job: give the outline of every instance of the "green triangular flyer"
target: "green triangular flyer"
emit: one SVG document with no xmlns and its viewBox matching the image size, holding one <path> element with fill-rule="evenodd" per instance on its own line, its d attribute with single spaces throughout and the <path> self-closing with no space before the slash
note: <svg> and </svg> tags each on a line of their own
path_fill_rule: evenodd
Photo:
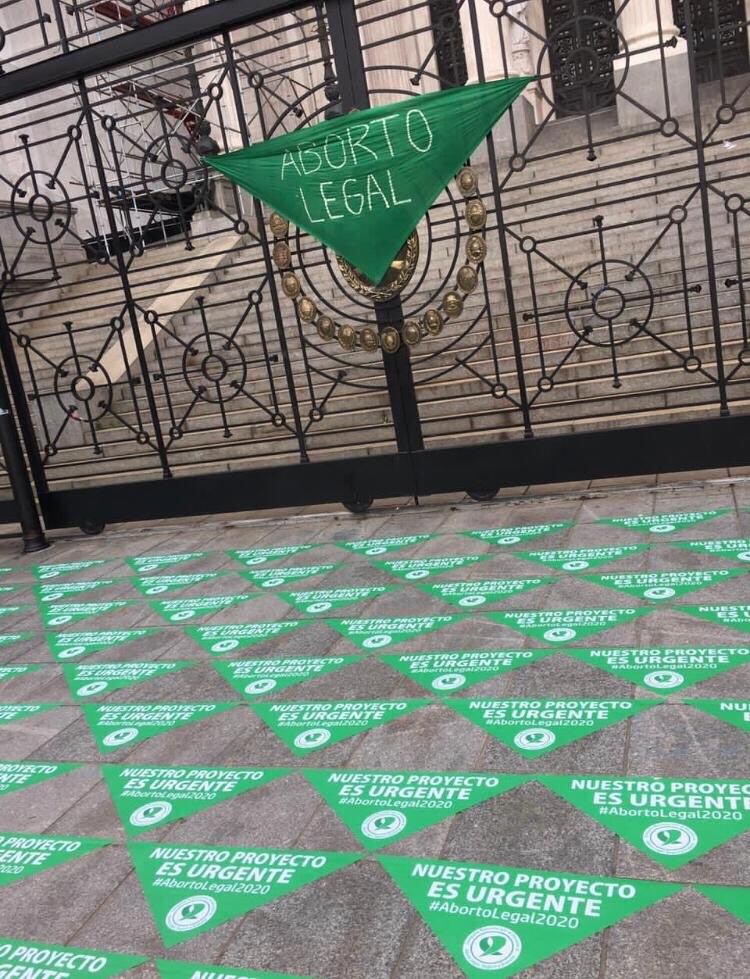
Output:
<svg viewBox="0 0 750 979">
<path fill-rule="evenodd" d="M 131 578 L 132 585 L 143 594 L 148 596 L 162 594 L 178 590 L 202 583 L 217 578 L 224 573 L 216 571 L 181 575 L 160 575 Z"/>
<path fill-rule="evenodd" d="M 41 972 L 53 979 L 89 979 L 93 974 L 102 979 L 108 979 L 148 961 L 146 956 L 128 955 L 95 949 L 57 945 L 0 937 L 0 972 L 4 975 L 22 975 L 15 969 L 22 969 L 20 962 L 44 963 Z M 22 971 L 36 974 L 37 969 L 29 968 Z"/>
<path fill-rule="evenodd" d="M 302 545 L 288 545 L 275 547 L 244 549 L 246 550 L 228 550 L 226 554 L 247 567 L 252 567 L 293 556 L 311 549 L 317 544 L 304 544 Z"/>
<path fill-rule="evenodd" d="M 674 870 L 750 829 L 750 781 L 727 780 L 713 781 L 703 777 L 673 778 L 630 775 L 624 776 L 560 775 L 538 775 L 538 781 L 663 866 Z"/>
<path fill-rule="evenodd" d="M 290 620 L 241 624 L 214 625 L 201 627 L 188 627 L 185 631 L 204 649 L 213 654 L 219 655 L 243 649 L 287 634 L 309 623 L 303 620 Z"/>
<path fill-rule="evenodd" d="M 527 781 L 529 776 L 488 773 L 344 770 L 310 769 L 303 773 L 340 819 L 366 849 L 373 851 L 411 835 L 478 804 L 500 795 Z"/>
<path fill-rule="evenodd" d="M 8 885 L 92 853 L 96 850 L 111 845 L 109 840 L 70 836 L 26 834 L 13 832 L 0 834 L 0 886 Z"/>
<path fill-rule="evenodd" d="M 745 732 L 750 734 L 750 700 L 738 700 L 734 701 L 707 699 L 685 699 L 683 703 L 714 717 Z"/>
<path fill-rule="evenodd" d="M 47 633 L 47 641 L 53 656 L 57 660 L 63 662 L 107 650 L 114 646 L 118 646 L 134 640 L 157 634 L 161 631 L 157 628 L 139 628 L 124 630 L 107 630 L 67 633 Z"/>
<path fill-rule="evenodd" d="M 140 604 L 137 599 L 94 603 L 66 603 L 49 605 L 41 608 L 40 613 L 44 627 L 55 627 L 95 617 L 125 608 Z"/>
<path fill-rule="evenodd" d="M 292 770 L 284 768 L 222 768 L 211 765 L 171 767 L 133 765 L 102 765 L 102 772 L 118 815 L 128 835 L 136 835 L 183 819 L 287 775 Z"/>
<path fill-rule="evenodd" d="M 35 606 L 28 604 L 22 605 L 12 605 L 0 606 L 0 617 L 9 616 L 20 613 L 31 612 Z"/>
<path fill-rule="evenodd" d="M 76 595 L 117 584 L 116 579 L 101 579 L 94 581 L 84 581 L 38 584 L 33 586 L 33 590 L 39 602 L 44 603 L 52 603 L 61 601 L 72 595 Z"/>
<path fill-rule="evenodd" d="M 83 704 L 81 708 L 96 743 L 102 753 L 113 752 L 126 745 L 133 745 L 168 731 L 233 709 L 237 703 L 204 703 L 197 704 Z"/>
<path fill-rule="evenodd" d="M 242 594 L 225 596 L 206 596 L 199 598 L 149 601 L 149 604 L 153 610 L 168 622 L 182 622 L 212 614 L 234 606 L 242 602 L 259 597 L 251 592 Z"/>
<path fill-rule="evenodd" d="M 0 567 L 0 575 L 5 574 L 11 573 L 14 569 L 15 568 L 9 567 Z"/>
<path fill-rule="evenodd" d="M 140 575 L 160 571 L 164 568 L 205 557 L 210 552 L 202 551 L 171 554 L 147 555 L 127 559 L 127 563 Z"/>
<path fill-rule="evenodd" d="M 0 595 L 11 594 L 21 590 L 26 586 L 20 583 L 18 584 L 4 584 L 0 585 Z"/>
<path fill-rule="evenodd" d="M 94 559 L 75 562 L 37 565 L 32 567 L 32 572 L 35 578 L 39 580 L 47 580 L 67 575 L 68 574 L 100 566 L 106 563 L 111 563 L 111 559 Z"/>
<path fill-rule="evenodd" d="M 10 633 L 0 634 L 0 648 L 19 642 L 34 638 L 35 634 L 31 632 L 21 632 L 17 633 Z"/>
<path fill-rule="evenodd" d="M 589 649 L 565 648 L 562 652 L 592 666 L 597 667 L 647 689 L 669 693 L 710 678 L 715 675 L 750 662 L 750 648 L 713 647 L 663 648 L 650 647 L 646 648 L 595 648 Z"/>
<path fill-rule="evenodd" d="M 335 657 L 322 657 L 274 658 L 218 661 L 213 664 L 216 670 L 246 699 L 252 700 L 256 697 L 279 691 L 317 676 L 321 676 L 362 660 L 361 656 Z"/>
<path fill-rule="evenodd" d="M 278 592 L 277 596 L 299 610 L 311 615 L 322 615 L 329 611 L 359 602 L 371 600 L 385 593 L 397 590 L 399 585 L 385 586 L 354 587 L 294 592 Z"/>
<path fill-rule="evenodd" d="M 530 540 L 551 533 L 567 529 L 573 526 L 573 521 L 559 522 L 498 528 L 472 531 L 463 531 L 464 535 L 476 539 L 498 546 L 512 546 L 524 540 Z"/>
<path fill-rule="evenodd" d="M 489 553 L 482 555 L 472 555 L 418 558 L 414 559 L 398 559 L 372 562 L 375 566 L 392 575 L 406 581 L 419 581 L 433 576 L 460 569 L 487 559 L 493 556 Z"/>
<path fill-rule="evenodd" d="M 464 615 L 445 615 L 440 616 L 346 619 L 331 619 L 325 620 L 333 629 L 356 645 L 367 650 L 379 649 L 410 640 L 464 619 Z"/>
<path fill-rule="evenodd" d="M 645 544 L 606 547 L 551 550 L 517 551 L 514 556 L 538 563 L 557 570 L 576 572 L 626 558 L 649 549 L 650 545 Z"/>
<path fill-rule="evenodd" d="M 0 761 L 0 797 L 48 780 L 70 772 L 81 767 L 79 763 L 68 763 L 25 761 L 20 762 L 12 761 Z"/>
<path fill-rule="evenodd" d="M 692 887 L 713 902 L 746 924 L 750 924 L 750 888 L 746 887 L 714 885 L 696 885 Z"/>
<path fill-rule="evenodd" d="M 659 535 L 671 533 L 717 517 L 730 512 L 728 507 L 716 510 L 699 511 L 680 513 L 672 513 L 652 515 L 639 515 L 627 517 L 600 519 L 597 523 L 618 526 L 631 530 Z"/>
<path fill-rule="evenodd" d="M 340 563 L 302 566 L 284 566 L 272 569 L 264 569 L 253 571 L 239 572 L 240 576 L 262 588 L 272 588 L 328 573 L 341 566 Z"/>
<path fill-rule="evenodd" d="M 750 562 L 750 538 L 739 538 L 735 539 L 719 539 L 700 541 L 672 541 L 673 546 L 697 552 L 705 553 L 743 562 Z"/>
<path fill-rule="evenodd" d="M 272 902 L 359 860 L 361 855 L 313 851 L 269 849 L 195 845 L 185 846 L 148 843 L 130 843 L 128 847 L 135 869 L 157 929 L 167 949 L 259 907 Z"/>
<path fill-rule="evenodd" d="M 750 605 L 730 605 L 677 605 L 676 610 L 723 626 L 745 632 L 750 632 Z"/>
<path fill-rule="evenodd" d="M 27 717 L 54 709 L 62 706 L 60 703 L 48 703 L 22 704 L 0 704 L 0 724 L 4 724 L 26 719 Z"/>
<path fill-rule="evenodd" d="M 475 608 L 490 603 L 503 601 L 513 596 L 543 585 L 553 583 L 557 580 L 552 577 L 541 577 L 537 578 L 509 579 L 488 579 L 441 583 L 428 583 L 420 586 L 424 591 L 460 608 Z"/>
<path fill-rule="evenodd" d="M 253 704 L 252 708 L 259 716 L 294 753 L 301 756 L 403 717 L 431 703 L 429 699 L 412 699 L 399 701 L 387 701 L 275 703 L 271 702 Z"/>
<path fill-rule="evenodd" d="M 510 977 L 682 890 L 684 885 L 622 878 L 589 877 L 550 870 L 455 862 L 420 858 L 385 856 L 378 860 L 468 978 L 483 979 L 488 975 Z"/>
<path fill-rule="evenodd" d="M 310 979 L 310 977 L 299 976 L 286 973 L 271 972 L 250 968 L 230 968 L 224 965 L 218 966 L 208 964 L 169 960 L 154 960 L 161 979 Z"/>
<path fill-rule="evenodd" d="M 536 611 L 486 612 L 487 617 L 532 638 L 541 640 L 554 644 L 568 643 L 592 634 L 611 629 L 650 613 L 652 608 L 638 608 L 581 609 L 565 610 L 552 609 Z"/>
<path fill-rule="evenodd" d="M 443 701 L 445 705 L 453 709 L 525 757 L 538 757 L 583 738 L 661 703 L 656 700 L 577 700 L 569 699 L 507 700 L 450 698 Z"/>
<path fill-rule="evenodd" d="M 382 656 L 382 661 L 435 694 L 445 694 L 460 690 L 531 663 L 553 654 L 555 650 L 549 648 L 533 650 L 479 650 L 456 652 L 420 653 Z"/>
<path fill-rule="evenodd" d="M 667 601 L 693 591 L 721 583 L 739 575 L 747 574 L 745 569 L 733 569 L 729 570 L 682 570 L 676 571 L 617 573 L 582 575 L 583 579 L 599 585 L 649 601 Z"/>
<path fill-rule="evenodd" d="M 118 662 L 75 664 L 67 664 L 62 667 L 65 678 L 74 699 L 81 702 L 107 694 L 119 689 L 124 689 L 139 683 L 165 676 L 196 665 L 193 661 L 148 661 L 144 662 Z"/>
<path fill-rule="evenodd" d="M 437 536 L 433 534 L 415 535 L 343 541 L 335 541 L 336 545 L 350 552 L 367 556 L 375 556 L 394 551 L 408 546 L 412 546 L 430 540 Z"/>
<path fill-rule="evenodd" d="M 0 666 L 0 683 L 6 682 L 30 673 L 35 672 L 42 668 L 45 664 L 35 663 L 31 664 Z"/>
</svg>

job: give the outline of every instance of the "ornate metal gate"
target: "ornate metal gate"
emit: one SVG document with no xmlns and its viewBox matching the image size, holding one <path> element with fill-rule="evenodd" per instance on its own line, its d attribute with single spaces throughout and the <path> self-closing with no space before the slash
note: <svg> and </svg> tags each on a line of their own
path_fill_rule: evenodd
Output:
<svg viewBox="0 0 750 979">
<path fill-rule="evenodd" d="M 748 229 L 747 160 L 743 123 L 750 107 L 749 76 L 720 68 L 717 80 L 702 85 L 700 38 L 689 7 L 676 25 L 670 0 L 542 4 L 541 0 L 417 0 L 332 0 L 313 2 L 223 0 L 209 5 L 51 0 L 52 17 L 25 0 L 3 7 L 0 154 L 0 262 L 2 266 L 0 345 L 33 480 L 48 525 L 101 525 L 104 521 L 337 500 L 359 508 L 375 498 L 463 489 L 489 495 L 502 485 L 746 463 L 750 351 L 746 305 Z M 512 73 L 538 75 L 474 159 L 463 183 L 446 188 L 377 288 L 309 237 L 205 170 L 200 155 L 231 149 L 371 104 Z M 748 38 L 741 19 L 727 39 Z M 717 13 L 724 0 L 701 0 Z"/>
</svg>

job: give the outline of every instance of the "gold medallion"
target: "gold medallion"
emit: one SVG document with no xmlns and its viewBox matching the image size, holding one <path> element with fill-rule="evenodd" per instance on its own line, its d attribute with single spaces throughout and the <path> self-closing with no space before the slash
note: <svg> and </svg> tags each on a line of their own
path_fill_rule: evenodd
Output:
<svg viewBox="0 0 750 979">
<path fill-rule="evenodd" d="M 466 257 L 469 262 L 481 263 L 485 259 L 487 251 L 486 243 L 483 237 L 479 235 L 471 235 L 468 239 L 466 245 Z"/>
<path fill-rule="evenodd" d="M 401 340 L 400 333 L 392 327 L 386 327 L 382 332 L 380 336 L 381 346 L 385 352 L 393 354 L 399 349 Z"/>
<path fill-rule="evenodd" d="M 276 241 L 273 247 L 272 258 L 279 269 L 288 269 L 291 264 L 291 251 L 288 245 L 285 241 Z"/>
<path fill-rule="evenodd" d="M 376 285 L 342 256 L 336 256 L 338 266 L 347 284 L 357 293 L 373 301 L 385 301 L 399 294 L 409 283 L 415 272 L 419 256 L 419 238 L 416 231 L 413 231 L 394 259 L 381 282 Z"/>
<path fill-rule="evenodd" d="M 408 320 L 404 322 L 402 333 L 404 341 L 408 346 L 414 346 L 419 343 L 422 337 L 419 324 L 413 320 Z"/>
<path fill-rule="evenodd" d="M 374 328 L 366 326 L 361 329 L 359 333 L 359 342 L 362 349 L 371 353 L 379 348 L 379 339 L 377 331 Z"/>
<path fill-rule="evenodd" d="M 457 277 L 457 283 L 459 288 L 468 294 L 473 291 L 477 284 L 478 278 L 476 270 L 471 265 L 464 265 L 458 270 Z"/>
<path fill-rule="evenodd" d="M 452 317 L 459 316 L 463 310 L 463 301 L 460 295 L 454 291 L 450 291 L 443 296 L 442 307 L 447 316 Z"/>
<path fill-rule="evenodd" d="M 269 218 L 269 227 L 273 236 L 278 239 L 286 237 L 289 229 L 289 222 L 276 212 L 272 212 Z"/>
<path fill-rule="evenodd" d="M 305 322 L 312 322 L 317 314 L 317 309 L 313 301 L 307 297 L 303 296 L 297 301 L 297 308 L 300 319 Z"/>
<path fill-rule="evenodd" d="M 462 195 L 468 197 L 475 193 L 477 188 L 477 180 L 476 175 L 471 167 L 463 167 L 456 176 L 456 183 L 459 190 Z"/>
<path fill-rule="evenodd" d="M 357 341 L 357 331 L 350 325 L 346 324 L 340 326 L 338 330 L 338 339 L 341 346 L 344 350 L 350 351 L 355 349 Z"/>
<path fill-rule="evenodd" d="M 467 223 L 472 231 L 479 230 L 485 226 L 487 214 L 485 206 L 480 198 L 473 198 L 467 202 L 465 211 Z"/>
<path fill-rule="evenodd" d="M 286 296 L 291 299 L 295 299 L 301 294 L 301 285 L 298 278 L 293 272 L 287 271 L 282 276 L 281 282 L 283 291 Z"/>
<path fill-rule="evenodd" d="M 328 315 L 321 315 L 318 319 L 316 324 L 317 332 L 321 339 L 326 340 L 330 340 L 334 338 L 336 334 L 336 327 L 334 321 Z"/>
<path fill-rule="evenodd" d="M 430 335 L 436 336 L 442 331 L 443 325 L 443 318 L 438 310 L 433 308 L 426 311 L 423 318 L 423 321 L 425 329 Z"/>
</svg>

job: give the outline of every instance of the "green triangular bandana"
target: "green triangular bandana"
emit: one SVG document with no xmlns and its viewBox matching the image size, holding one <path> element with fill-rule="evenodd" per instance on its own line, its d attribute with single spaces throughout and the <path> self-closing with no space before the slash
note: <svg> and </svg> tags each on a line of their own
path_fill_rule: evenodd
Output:
<svg viewBox="0 0 750 979">
<path fill-rule="evenodd" d="M 335 541 L 336 545 L 349 551 L 367 556 L 375 556 L 394 551 L 407 546 L 412 546 L 432 539 L 438 535 L 432 534 L 406 536 L 345 541 Z"/>
<path fill-rule="evenodd" d="M 397 252 L 436 198 L 531 79 L 526 77 L 514 77 L 486 84 L 471 84 L 349 114 L 233 152 L 204 158 L 206 162 L 352 263 L 375 283 L 380 282 Z"/>
<path fill-rule="evenodd" d="M 431 703 L 428 699 L 412 699 L 399 701 L 387 701 L 276 703 L 269 702 L 252 704 L 252 708 L 259 716 L 294 753 L 301 756 L 403 717 Z"/>
<path fill-rule="evenodd" d="M 247 567 L 252 567 L 295 555 L 311 549 L 318 545 L 312 544 L 292 545 L 263 548 L 256 548 L 241 550 L 230 550 L 225 553 Z"/>
<path fill-rule="evenodd" d="M 202 704 L 83 704 L 81 708 L 96 743 L 102 753 L 111 753 L 127 745 L 131 746 L 172 729 L 228 711 L 236 707 L 236 703 L 206 703 Z"/>
<path fill-rule="evenodd" d="M 1 761 L 0 766 L 0 796 L 6 795 L 17 790 L 26 788 L 78 769 L 82 766 L 76 763 L 38 762 L 27 761 L 21 762 Z"/>
<path fill-rule="evenodd" d="M 0 704 L 0 725 L 17 721 L 23 720 L 27 717 L 54 709 L 62 706 L 57 703 L 39 703 L 37 704 Z"/>
<path fill-rule="evenodd" d="M 293 582 L 328 573 L 336 568 L 340 567 L 340 563 L 300 566 L 284 566 L 272 569 L 264 569 L 253 571 L 239 572 L 240 576 L 262 588 L 274 588 Z"/>
<path fill-rule="evenodd" d="M 395 585 L 389 586 L 379 586 L 357 587 L 295 592 L 278 592 L 277 596 L 299 610 L 312 615 L 323 615 L 327 612 L 352 604 L 373 599 L 385 593 L 395 591 L 401 586 Z"/>
<path fill-rule="evenodd" d="M 362 845 L 371 851 L 382 848 L 520 785 L 528 780 L 528 776 L 489 773 L 337 770 L 305 770 L 305 776 Z"/>
<path fill-rule="evenodd" d="M 717 624 L 743 632 L 750 632 L 750 605 L 676 605 L 676 610 Z"/>
<path fill-rule="evenodd" d="M 0 937 L 0 973 L 5 976 L 18 975 L 45 975 L 53 979 L 90 979 L 95 976 L 99 979 L 108 979 L 148 961 L 145 956 L 128 955 L 95 949 L 46 944 Z M 33 968 L 23 969 L 22 963 L 41 963 L 40 972 Z M 16 973 L 15 968 L 24 970 Z"/>
<path fill-rule="evenodd" d="M 694 889 L 733 915 L 741 921 L 750 925 L 750 888 L 737 886 L 705 885 L 693 885 Z"/>
<path fill-rule="evenodd" d="M 532 638 L 555 644 L 567 643 L 601 631 L 608 630 L 650 613 L 653 609 L 647 607 L 635 609 L 591 609 L 491 612 L 486 613 L 487 617 Z"/>
<path fill-rule="evenodd" d="M 693 699 L 687 699 L 682 702 L 707 714 L 738 728 L 746 733 L 750 733 L 750 700 L 731 701 L 725 700 Z"/>
<path fill-rule="evenodd" d="M 108 694 L 115 690 L 127 688 L 136 684 L 177 672 L 197 665 L 191 661 L 146 661 L 142 662 L 118 662 L 79 664 L 67 664 L 62 667 L 65 678 L 74 700 L 84 702 L 92 698 Z"/>
<path fill-rule="evenodd" d="M 509 977 L 530 967 L 681 890 L 683 885 L 639 880 L 584 876 L 548 870 L 451 862 L 433 859 L 389 856 L 377 858 L 410 902 L 468 978 Z"/>
<path fill-rule="evenodd" d="M 346 657 L 312 657 L 249 659 L 229 661 L 218 661 L 213 664 L 215 668 L 242 696 L 251 701 L 258 697 L 272 692 L 277 693 L 288 687 L 337 670 L 354 663 L 360 662 L 363 657 L 357 656 Z"/>
<path fill-rule="evenodd" d="M 633 700 L 611 701 L 587 700 L 505 700 L 452 698 L 444 701 L 445 705 L 458 712 L 520 754 L 526 757 L 537 757 L 569 744 L 659 704 L 658 700 Z"/>
<path fill-rule="evenodd" d="M 22 605 L 0 606 L 0 617 L 11 616 L 20 613 L 31 612 L 34 606 L 27 604 Z M 42 616 L 44 619 L 44 612 L 42 612 Z"/>
<path fill-rule="evenodd" d="M 674 869 L 704 854 L 750 828 L 750 781 L 723 780 L 719 781 L 689 777 L 680 779 L 632 775 L 624 776 L 561 775 L 557 776 L 538 776 L 538 781 L 663 866 Z"/>
<path fill-rule="evenodd" d="M 148 905 L 164 944 L 168 948 L 271 902 L 359 860 L 361 855 L 326 852 L 194 845 L 186 846 L 145 843 L 130 843 L 128 848 Z"/>
<path fill-rule="evenodd" d="M 263 622 L 244 624 L 233 624 L 198 627 L 188 627 L 185 631 L 204 649 L 212 654 L 219 655 L 243 649 L 284 635 L 310 623 L 303 620 L 286 620 L 277 622 Z"/>
<path fill-rule="evenodd" d="M 689 550 L 716 555 L 745 563 L 750 562 L 750 538 L 739 538 L 737 539 L 719 539 L 700 541 L 676 541 L 672 542 L 674 546 Z"/>
<path fill-rule="evenodd" d="M 553 523 L 507 527 L 501 528 L 463 532 L 465 536 L 481 540 L 497 546 L 511 546 L 524 540 L 531 539 L 570 528 L 573 524 L 572 520 Z"/>
<path fill-rule="evenodd" d="M 580 576 L 585 580 L 620 592 L 651 601 L 667 601 L 693 591 L 721 583 L 739 575 L 747 574 L 743 568 L 727 570 L 693 570 L 597 574 Z"/>
<path fill-rule="evenodd" d="M 463 615 L 446 615 L 440 616 L 397 618 L 331 619 L 325 620 L 333 629 L 356 645 L 367 650 L 372 650 L 407 641 L 464 619 Z"/>
<path fill-rule="evenodd" d="M 110 845 L 110 841 L 86 837 L 26 834 L 13 832 L 0 834 L 0 886 L 8 885 L 70 861 L 85 856 L 98 849 Z"/>
<path fill-rule="evenodd" d="M 48 644 L 55 659 L 62 662 L 99 652 L 107 650 L 114 646 L 118 646 L 134 640 L 157 634 L 160 630 L 156 628 L 139 628 L 126 630 L 108 630 L 68 633 L 51 633 L 47 635 Z"/>
<path fill-rule="evenodd" d="M 102 772 L 118 814 L 127 834 L 134 836 L 188 817 L 288 774 L 291 769 L 226 768 L 207 766 L 160 767 L 144 765 L 103 765 Z"/>
<path fill-rule="evenodd" d="M 171 554 L 151 555 L 146 555 L 127 559 L 127 562 L 139 575 L 159 571 L 164 568 L 177 564 L 181 564 L 207 556 L 209 552 L 195 552 Z"/>
<path fill-rule="evenodd" d="M 34 638 L 35 634 L 32 632 L 21 632 L 17 633 L 10 633 L 0 634 L 0 648 L 19 642 Z"/>
<path fill-rule="evenodd" d="M 554 569 L 571 572 L 577 572 L 625 558 L 640 553 L 649 549 L 650 545 L 646 544 L 604 547 L 554 550 L 516 551 L 514 556 L 538 563 Z"/>
<path fill-rule="evenodd" d="M 33 576 L 39 580 L 47 580 L 59 577 L 79 571 L 85 570 L 102 565 L 106 563 L 110 563 L 111 559 L 98 559 L 94 560 L 87 560 L 75 562 L 38 565 L 32 567 Z"/>
<path fill-rule="evenodd" d="M 223 965 L 217 966 L 208 964 L 169 960 L 156 960 L 155 962 L 161 979 L 310 979 L 310 977 L 299 976 L 286 973 L 268 972 L 252 968 L 229 968 Z"/>
<path fill-rule="evenodd" d="M 448 556 L 411 559 L 399 559 L 371 562 L 377 567 L 396 577 L 408 581 L 419 581 L 437 575 L 456 570 L 494 556 L 489 553 L 482 555 Z"/>
<path fill-rule="evenodd" d="M 151 608 L 168 622 L 182 622 L 218 612 L 259 596 L 252 593 L 224 596 L 208 596 L 192 599 L 178 599 L 148 602 Z"/>
<path fill-rule="evenodd" d="M 722 509 L 681 513 L 674 513 L 654 515 L 640 515 L 628 517 L 601 519 L 597 523 L 623 527 L 630 530 L 655 534 L 668 534 L 689 526 L 717 517 L 730 512 L 726 507 Z"/>
<path fill-rule="evenodd" d="M 424 591 L 461 608 L 475 608 L 490 603 L 501 602 L 513 596 L 543 585 L 554 583 L 556 579 L 552 577 L 541 577 L 537 578 L 511 579 L 490 579 L 440 583 L 427 583 L 420 586 Z"/>
<path fill-rule="evenodd" d="M 120 583 L 114 579 L 101 579 L 94 581 L 81 581 L 50 584 L 51 583 L 34 585 L 33 590 L 38 601 L 45 604 L 58 602 L 70 596 L 92 591 L 100 588 L 113 586 Z"/>
<path fill-rule="evenodd" d="M 16 665 L 4 666 L 0 666 L 0 683 L 6 682 L 32 672 L 42 669 L 45 664 L 40 664 L 35 664 Z"/>
<path fill-rule="evenodd" d="M 140 604 L 138 600 L 132 599 L 98 603 L 74 603 L 56 604 L 43 607 L 40 611 L 43 624 L 47 627 L 56 627 L 91 618 Z"/>
<path fill-rule="evenodd" d="M 160 575 L 132 578 L 131 582 L 134 587 L 143 594 L 149 596 L 175 591 L 208 581 L 224 575 L 224 572 L 205 572 L 201 573 L 178 575 Z"/>
<path fill-rule="evenodd" d="M 479 650 L 459 652 L 420 653 L 382 656 L 382 661 L 430 691 L 439 694 L 446 694 L 460 690 L 531 663 L 556 652 L 553 648 L 534 650 Z"/>
<path fill-rule="evenodd" d="M 560 651 L 581 661 L 648 689 L 668 693 L 708 679 L 717 674 L 750 662 L 750 648 L 713 647 L 663 648 L 607 648 L 587 649 L 567 648 Z"/>
</svg>

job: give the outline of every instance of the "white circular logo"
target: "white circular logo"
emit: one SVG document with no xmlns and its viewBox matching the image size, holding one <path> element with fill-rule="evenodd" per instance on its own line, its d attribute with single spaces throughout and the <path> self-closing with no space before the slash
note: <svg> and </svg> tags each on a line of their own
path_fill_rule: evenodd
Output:
<svg viewBox="0 0 750 979">
<path fill-rule="evenodd" d="M 508 545 L 520 542 L 521 538 L 519 535 L 508 535 L 497 540 L 498 544 Z"/>
<path fill-rule="evenodd" d="M 750 562 L 750 551 L 743 551 L 738 553 L 734 556 L 739 560 L 747 562 Z"/>
<path fill-rule="evenodd" d="M 460 599 L 458 603 L 460 606 L 469 607 L 478 606 L 484 604 L 487 600 L 486 596 L 480 595 L 469 595 Z"/>
<path fill-rule="evenodd" d="M 261 583 L 261 587 L 268 588 L 278 586 L 284 584 L 284 579 L 277 577 L 275 578 L 270 578 L 262 582 Z"/>
<path fill-rule="evenodd" d="M 544 749 L 553 744 L 556 740 L 555 732 L 542 728 L 532 728 L 518 733 L 513 739 L 516 746 L 523 749 L 536 751 Z"/>
<path fill-rule="evenodd" d="M 102 692 L 107 689 L 108 685 L 107 681 L 93 681 L 78 688 L 76 692 L 78 696 L 92 696 Z"/>
<path fill-rule="evenodd" d="M 664 524 L 654 524 L 649 528 L 649 532 L 654 533 L 664 533 L 671 532 L 677 529 L 675 524 L 666 523 Z"/>
<path fill-rule="evenodd" d="M 674 597 L 675 593 L 675 589 L 664 586 L 659 586 L 646 589 L 644 592 L 644 597 L 653 600 L 662 600 Z"/>
<path fill-rule="evenodd" d="M 169 621 L 182 621 L 190 619 L 194 617 L 197 611 L 189 609 L 184 610 L 172 613 L 169 617 Z"/>
<path fill-rule="evenodd" d="M 126 744 L 138 736 L 139 730 L 133 726 L 112 731 L 103 738 L 103 744 L 108 747 L 114 747 Z"/>
<path fill-rule="evenodd" d="M 211 651 L 218 653 L 228 652 L 235 649 L 239 646 L 239 640 L 227 639 L 226 640 L 222 640 L 215 643 L 211 646 Z"/>
<path fill-rule="evenodd" d="M 144 564 L 139 567 L 140 572 L 148 572 L 158 570 L 159 565 L 149 564 Z"/>
<path fill-rule="evenodd" d="M 173 807 L 168 801 L 154 801 L 143 805 L 137 809 L 130 815 L 129 820 L 130 824 L 136 827 L 143 828 L 152 826 L 160 822 L 170 815 Z"/>
<path fill-rule="evenodd" d="M 404 829 L 407 823 L 406 817 L 401 812 L 388 810 L 370 814 L 363 821 L 360 828 L 363 835 L 371 839 L 377 840 L 386 839 L 396 835 Z"/>
<path fill-rule="evenodd" d="M 151 586 L 146 590 L 146 594 L 151 595 L 159 594 L 167 591 L 168 589 L 167 585 L 162 584 L 162 585 Z"/>
<path fill-rule="evenodd" d="M 327 611 L 332 608 L 332 603 L 327 601 L 318 601 L 320 602 L 315 602 L 305 607 L 305 611 L 309 613 L 319 613 Z"/>
<path fill-rule="evenodd" d="M 314 728 L 301 732 L 294 740 L 294 746 L 303 749 L 311 749 L 319 747 L 325 744 L 331 738 L 331 732 L 325 728 Z"/>
<path fill-rule="evenodd" d="M 678 687 L 684 683 L 684 676 L 678 672 L 670 670 L 652 671 L 645 675 L 643 681 L 647 686 L 659 689 L 668 689 Z"/>
<path fill-rule="evenodd" d="M 49 570 L 39 574 L 40 579 L 47 579 L 57 577 L 61 572 L 57 570 Z"/>
<path fill-rule="evenodd" d="M 59 659 L 73 658 L 84 654 L 88 651 L 86 645 L 78 645 L 69 647 L 57 653 Z"/>
<path fill-rule="evenodd" d="M 379 648 L 388 645 L 392 642 L 392 637 L 389 635 L 382 634 L 384 635 L 376 635 L 369 637 L 363 641 L 363 647 L 371 649 Z"/>
<path fill-rule="evenodd" d="M 212 919 L 217 910 L 217 903 L 212 897 L 203 895 L 185 898 L 172 907 L 166 916 L 165 921 L 166 926 L 172 931 L 180 932 L 191 931 L 203 925 Z"/>
<path fill-rule="evenodd" d="M 418 569 L 410 571 L 405 574 L 405 578 L 409 580 L 415 580 L 424 578 L 429 575 L 429 571 L 425 569 Z"/>
<path fill-rule="evenodd" d="M 691 851 L 698 845 L 698 836 L 692 829 L 675 822 L 661 822 L 649 826 L 644 832 L 642 838 L 645 845 L 651 850 L 664 855 L 680 855 Z"/>
<path fill-rule="evenodd" d="M 365 550 L 365 554 L 371 556 L 382 554 L 387 552 L 387 548 L 382 546 L 374 546 L 376 547 L 371 547 Z"/>
<path fill-rule="evenodd" d="M 433 679 L 431 686 L 437 690 L 455 690 L 465 685 L 466 681 L 465 675 L 458 673 L 447 673 Z"/>
<path fill-rule="evenodd" d="M 71 615 L 59 615 L 53 617 L 48 620 L 48 625 L 58 625 L 65 624 L 73 620 Z"/>
<path fill-rule="evenodd" d="M 63 598 L 63 593 L 48 593 L 43 596 L 42 600 L 46 602 L 50 602 L 57 601 Z"/>
<path fill-rule="evenodd" d="M 258 678 L 247 683 L 244 688 L 244 692 L 248 694 L 261 694 L 266 692 L 275 688 L 277 684 L 276 680 L 272 678 Z"/>
<path fill-rule="evenodd" d="M 474 931 L 468 935 L 463 944 L 462 951 L 467 962 L 475 968 L 485 971 L 497 971 L 506 968 L 519 958 L 522 948 L 522 942 L 518 935 L 510 929 L 502 926 L 485 926 Z"/>
<path fill-rule="evenodd" d="M 248 566 L 252 566 L 261 564 L 266 562 L 267 558 L 263 556 L 257 556 L 255 557 L 246 559 L 244 563 Z"/>
<path fill-rule="evenodd" d="M 562 569 L 568 571 L 576 571 L 585 569 L 590 566 L 590 562 L 583 560 L 570 560 L 572 561 L 567 561 L 562 564 Z"/>
<path fill-rule="evenodd" d="M 577 634 L 575 629 L 564 627 L 557 627 L 546 630 L 543 634 L 544 639 L 551 642 L 562 642 L 570 640 L 576 637 Z"/>
</svg>

